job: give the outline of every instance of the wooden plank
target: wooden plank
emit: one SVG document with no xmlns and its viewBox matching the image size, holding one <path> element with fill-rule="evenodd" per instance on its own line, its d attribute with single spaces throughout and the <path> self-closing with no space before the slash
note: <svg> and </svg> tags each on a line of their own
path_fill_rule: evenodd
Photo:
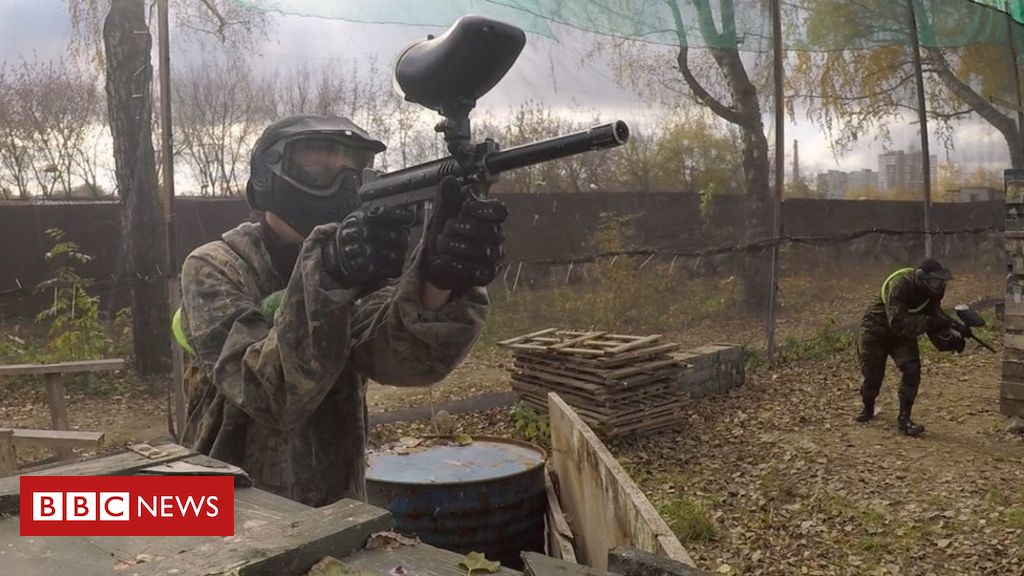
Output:
<svg viewBox="0 0 1024 576">
<path fill-rule="evenodd" d="M 547 556 L 533 552 L 523 552 L 521 556 L 524 564 L 523 576 L 609 576 L 605 570 L 600 570 Z"/>
<path fill-rule="evenodd" d="M 606 334 L 606 332 L 599 332 L 588 332 L 580 336 L 566 340 L 551 346 L 551 350 L 558 350 L 575 346 L 575 345 L 583 343 Z"/>
<path fill-rule="evenodd" d="M 55 430 L 69 430 L 70 426 L 67 412 L 64 385 L 64 375 L 60 373 L 48 373 L 44 375 L 47 400 L 52 422 L 52 428 Z M 66 459 L 72 456 L 72 451 L 68 448 L 59 447 L 54 449 L 55 454 L 61 459 Z"/>
<path fill-rule="evenodd" d="M 212 574 L 230 573 L 240 576 L 302 575 L 325 556 L 344 557 L 361 549 L 372 533 L 392 529 L 393 523 L 392 516 L 387 511 L 350 499 L 344 499 L 331 505 L 298 513 L 251 529 L 230 539 L 225 539 L 200 546 L 177 556 L 134 566 L 131 573 L 136 576 L 206 576 Z"/>
<path fill-rule="evenodd" d="M 398 544 L 394 546 L 375 546 L 372 539 L 368 547 L 340 560 L 344 565 L 359 571 L 382 576 L 395 573 L 394 569 L 398 566 L 402 567 L 404 573 L 410 576 L 467 576 L 467 570 L 459 565 L 462 555 L 418 542 L 414 544 Z M 472 576 L 521 576 L 520 572 L 501 566 L 497 572 L 490 574 L 483 571 L 474 571 Z"/>
<path fill-rule="evenodd" d="M 0 477 L 8 476 L 14 474 L 17 468 L 16 450 L 13 441 L 13 430 L 9 429 L 0 429 Z"/>
<path fill-rule="evenodd" d="M 542 330 L 504 340 L 497 343 L 500 345 L 508 346 L 512 344 L 522 342 L 536 337 L 550 334 L 556 332 L 557 328 L 548 328 Z"/>
<path fill-rule="evenodd" d="M 1004 317 L 1004 328 L 1008 330 L 1020 331 L 1024 331 L 1024 315 L 1018 314 L 1006 314 Z"/>
<path fill-rule="evenodd" d="M 618 548 L 609 552 L 608 565 L 610 570 L 621 576 L 710 576 L 710 572 L 700 570 L 680 562 L 631 548 Z"/>
<path fill-rule="evenodd" d="M 1013 382 L 1005 380 L 1001 382 L 1001 397 L 1012 400 L 1024 401 L 1024 382 Z"/>
<path fill-rule="evenodd" d="M 647 498 L 584 421 L 555 392 L 548 395 L 552 450 L 552 463 L 559 482 L 561 501 L 566 513 L 571 519 L 579 559 L 592 567 L 602 570 L 606 569 L 609 549 L 626 546 L 664 555 L 693 567 L 694 562 Z"/>
<path fill-rule="evenodd" d="M 610 379 L 619 380 L 631 376 L 671 366 L 678 366 L 678 362 L 674 359 L 658 359 L 656 360 L 647 361 L 624 368 L 622 368 L 608 372 L 607 375 Z M 684 368 L 680 366 L 680 371 Z"/>
<path fill-rule="evenodd" d="M 13 429 L 13 441 L 16 446 L 34 446 L 54 449 L 63 448 L 89 448 L 102 446 L 105 436 L 104 432 L 56 430 L 26 429 Z"/>
<path fill-rule="evenodd" d="M 1017 350 L 1024 350 L 1024 334 L 1004 333 L 1004 347 Z"/>
<path fill-rule="evenodd" d="M 660 339 L 663 335 L 657 334 L 648 336 L 623 344 L 620 346 L 607 351 L 608 355 L 614 355 L 638 348 L 650 343 L 652 343 Z"/>
<path fill-rule="evenodd" d="M 176 460 L 193 455 L 190 449 L 174 444 L 168 444 L 156 447 L 162 450 L 162 455 L 155 458 L 149 458 L 133 452 L 127 452 L 106 457 L 93 459 L 82 462 L 50 465 L 31 470 L 23 470 L 20 475 L 0 478 L 0 515 L 17 515 L 19 507 L 19 476 L 35 475 L 68 476 L 117 475 L 131 474 L 138 470 L 158 463 Z"/>
<path fill-rule="evenodd" d="M 577 562 L 573 544 L 573 536 L 571 528 L 562 509 L 549 469 L 545 467 L 544 471 L 545 481 L 545 488 L 548 504 L 546 513 L 548 530 L 548 544 L 549 552 L 553 557 L 573 563 Z"/>
<path fill-rule="evenodd" d="M 34 364 L 0 365 L 0 376 L 38 375 L 55 374 L 65 374 L 104 371 L 115 371 L 125 369 L 125 363 L 124 359 L 104 359 L 100 360 L 54 363 L 50 364 Z"/>
</svg>

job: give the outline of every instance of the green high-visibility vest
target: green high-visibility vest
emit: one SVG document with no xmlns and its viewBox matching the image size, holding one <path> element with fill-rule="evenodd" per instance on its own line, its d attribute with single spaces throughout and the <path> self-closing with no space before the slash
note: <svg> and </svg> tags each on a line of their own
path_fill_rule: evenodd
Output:
<svg viewBox="0 0 1024 576">
<path fill-rule="evenodd" d="M 195 354 L 194 350 L 189 344 L 182 328 L 181 323 L 181 307 L 173 313 L 171 326 L 173 335 L 177 343 L 186 351 L 191 354 Z M 265 316 L 272 321 L 276 312 L 280 305 L 283 296 L 284 290 L 280 290 L 270 295 L 264 299 L 261 306 L 261 310 Z"/>
<path fill-rule="evenodd" d="M 908 267 L 897 270 L 888 276 L 882 284 L 880 294 L 881 300 L 887 308 L 889 304 L 890 286 L 893 280 L 913 274 L 916 269 L 912 267 Z M 923 304 L 910 310 L 911 313 L 918 313 L 925 309 L 931 300 L 926 300 Z"/>
<path fill-rule="evenodd" d="M 189 344 L 181 326 L 181 307 L 175 311 L 172 317 L 172 332 L 175 339 L 180 346 L 186 351 L 191 354 L 195 353 L 191 346 Z"/>
</svg>

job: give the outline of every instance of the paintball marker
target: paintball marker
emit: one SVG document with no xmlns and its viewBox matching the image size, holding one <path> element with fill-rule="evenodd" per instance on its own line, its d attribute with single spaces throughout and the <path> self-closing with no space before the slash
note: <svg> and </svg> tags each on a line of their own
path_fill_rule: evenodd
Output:
<svg viewBox="0 0 1024 576">
<path fill-rule="evenodd" d="M 461 18 L 443 34 L 411 45 L 399 56 L 394 71 L 394 85 L 405 100 L 436 111 L 444 118 L 434 129 L 443 134 L 450 156 L 388 173 L 366 169 L 359 192 L 362 210 L 369 212 L 397 205 L 416 205 L 434 199 L 438 185 L 445 176 L 457 177 L 465 190 L 475 190 L 474 194 L 485 194 L 488 187 L 503 172 L 586 152 L 621 146 L 629 139 L 629 128 L 623 121 L 617 121 L 582 131 L 503 150 L 494 140 L 472 143 L 469 115 L 478 100 L 495 86 L 514 64 L 525 44 L 525 33 L 518 28 L 496 20 L 470 15 Z"/>
<path fill-rule="evenodd" d="M 954 310 L 960 321 L 968 328 L 982 327 L 986 324 L 985 320 L 975 311 L 965 304 L 955 305 Z M 971 330 L 968 330 L 966 336 L 972 339 L 980 345 L 991 352 L 995 353 L 996 351 L 992 346 L 975 336 Z"/>
</svg>

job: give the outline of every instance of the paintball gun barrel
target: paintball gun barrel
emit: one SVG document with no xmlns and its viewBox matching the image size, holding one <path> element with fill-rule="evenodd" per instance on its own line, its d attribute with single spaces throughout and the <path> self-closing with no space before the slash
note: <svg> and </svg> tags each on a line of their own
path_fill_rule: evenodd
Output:
<svg viewBox="0 0 1024 576">
<path fill-rule="evenodd" d="M 590 151 L 620 146 L 628 140 L 629 128 L 622 120 L 578 132 L 503 150 L 485 151 L 478 160 L 464 165 L 454 157 L 449 157 L 374 177 L 367 178 L 359 193 L 365 208 L 371 209 L 375 206 L 388 206 L 423 201 L 431 198 L 438 183 L 446 176 L 473 179 L 489 179 L 506 171 L 529 166 Z"/>
</svg>

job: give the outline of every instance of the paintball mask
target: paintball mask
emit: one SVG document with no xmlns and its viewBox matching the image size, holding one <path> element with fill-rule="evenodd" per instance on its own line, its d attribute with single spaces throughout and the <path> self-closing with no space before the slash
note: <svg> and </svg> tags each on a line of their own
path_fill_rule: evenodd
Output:
<svg viewBox="0 0 1024 576">
<path fill-rule="evenodd" d="M 247 196 L 252 209 L 272 212 L 302 236 L 306 236 L 318 225 L 340 221 L 360 204 L 358 193 L 363 169 L 371 166 L 374 156 L 385 149 L 384 144 L 370 137 L 360 128 L 346 118 L 308 115 L 296 115 L 281 120 L 268 127 L 255 145 L 251 160 L 251 173 L 247 188 Z"/>
<path fill-rule="evenodd" d="M 941 298 L 944 294 L 946 284 L 952 277 L 950 271 L 942 266 L 936 259 L 928 258 L 921 262 L 918 268 L 918 275 L 919 281 L 930 294 Z"/>
</svg>

